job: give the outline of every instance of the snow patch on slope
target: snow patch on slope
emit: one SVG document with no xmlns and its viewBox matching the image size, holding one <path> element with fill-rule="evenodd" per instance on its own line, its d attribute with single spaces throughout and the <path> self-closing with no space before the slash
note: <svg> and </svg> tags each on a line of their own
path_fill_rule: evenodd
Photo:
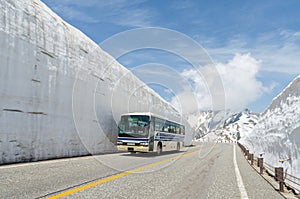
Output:
<svg viewBox="0 0 300 199">
<path fill-rule="evenodd" d="M 205 140 L 221 142 L 233 142 L 249 134 L 257 123 L 258 119 L 258 114 L 254 113 L 247 109 L 243 111 L 236 113 L 229 111 L 231 110 L 217 112 L 213 111 L 202 112 L 200 115 L 198 113 L 198 122 L 195 128 L 195 139 L 203 138 Z"/>
<path fill-rule="evenodd" d="M 258 121 L 258 114 L 252 112 L 246 109 L 242 112 L 232 115 L 230 118 L 225 121 L 223 129 L 222 128 L 223 134 L 228 135 L 234 142 L 234 140 L 238 140 L 243 137 L 247 137 L 250 134 L 257 123 Z"/>
</svg>

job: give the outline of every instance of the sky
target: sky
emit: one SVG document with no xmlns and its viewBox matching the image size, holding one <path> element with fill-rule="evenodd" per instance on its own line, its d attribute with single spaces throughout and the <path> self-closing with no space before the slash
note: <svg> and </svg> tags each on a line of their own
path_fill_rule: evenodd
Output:
<svg viewBox="0 0 300 199">
<path fill-rule="evenodd" d="M 124 53 L 115 58 L 165 99 L 177 107 L 184 107 L 189 112 L 196 108 L 202 110 L 213 109 L 214 102 L 220 99 L 214 92 L 223 92 L 226 109 L 239 110 L 246 108 L 256 112 L 263 112 L 275 97 L 295 78 L 300 74 L 300 1 L 296 0 L 282 1 L 275 0 L 233 1 L 169 0 L 162 1 L 156 0 L 113 0 L 109 1 L 97 0 L 41 0 L 63 19 L 83 32 L 102 48 L 110 53 L 112 46 L 119 49 L 128 48 Z M 215 68 L 218 77 L 208 70 L 209 65 Z M 123 40 L 118 40 L 118 35 L 122 36 Z M 198 47 L 192 47 L 196 42 Z M 222 81 L 221 87 L 218 78 Z M 151 42 L 145 41 L 150 38 Z"/>
</svg>

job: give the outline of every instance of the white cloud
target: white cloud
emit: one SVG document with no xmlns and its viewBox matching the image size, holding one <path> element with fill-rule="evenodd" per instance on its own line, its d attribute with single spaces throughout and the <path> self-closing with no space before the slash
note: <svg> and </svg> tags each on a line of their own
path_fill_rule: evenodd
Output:
<svg viewBox="0 0 300 199">
<path fill-rule="evenodd" d="M 216 67 L 222 80 L 225 94 L 226 108 L 234 110 L 239 110 L 245 108 L 249 103 L 253 102 L 259 98 L 266 89 L 260 81 L 256 77 L 260 67 L 260 62 L 254 58 L 249 54 L 237 54 L 227 63 L 220 63 L 216 64 Z M 192 92 L 188 89 L 178 94 L 177 98 L 173 98 L 172 103 L 175 107 L 180 108 L 187 113 L 197 110 L 212 109 L 212 99 L 209 91 L 206 84 L 205 80 L 194 68 L 189 70 L 185 70 L 182 74 L 183 77 L 187 78 L 191 84 Z M 205 67 L 202 70 L 206 70 Z M 193 101 L 196 100 L 196 103 Z M 212 66 L 205 66 L 210 67 Z M 204 77 L 209 78 L 211 77 Z"/>
<path fill-rule="evenodd" d="M 181 10 L 190 8 L 194 6 L 194 3 L 192 1 L 184 0 L 186 1 L 180 0 L 182 1 L 171 1 L 169 5 L 170 7 L 170 8 L 178 10 Z"/>
<path fill-rule="evenodd" d="M 156 13 L 152 10 L 147 9 L 138 7 L 145 1 L 135 1 L 121 0 L 103 1 L 91 0 L 87 1 L 83 0 L 76 0 L 74 1 L 67 0 L 63 1 L 50 1 L 49 3 L 55 11 L 61 16 L 66 19 L 71 20 L 75 20 L 88 23 L 95 23 L 102 22 L 131 27 L 140 27 L 153 26 L 152 22 L 152 18 L 156 17 Z"/>
<path fill-rule="evenodd" d="M 94 23 L 98 22 L 98 20 L 92 16 L 84 12 L 79 10 L 80 9 L 73 8 L 69 6 L 65 5 L 56 5 L 58 6 L 54 6 L 53 9 L 54 11 L 62 15 L 63 17 L 64 18 L 69 20 L 76 19 L 79 21 L 85 22 L 88 23 Z"/>
<path fill-rule="evenodd" d="M 241 109 L 246 107 L 249 103 L 253 102 L 259 98 L 262 94 L 265 89 L 260 81 L 257 80 L 256 76 L 259 70 L 260 66 L 260 62 L 254 58 L 249 54 L 236 54 L 233 59 L 226 64 L 221 63 L 217 64 L 217 68 L 223 81 L 224 89 L 225 89 L 226 101 L 227 108 L 234 109 Z"/>
<path fill-rule="evenodd" d="M 199 104 L 199 98 L 202 97 L 198 95 L 199 93 L 194 92 L 187 90 L 186 91 L 176 94 L 176 96 L 172 98 L 171 103 L 180 113 L 185 114 L 192 113 L 200 109 Z M 207 98 L 202 98 L 201 101 L 202 102 Z M 208 97 L 209 99 L 209 95 L 205 95 Z"/>
<path fill-rule="evenodd" d="M 126 11 L 122 11 L 115 16 L 111 21 L 113 23 L 115 23 L 119 25 L 133 27 L 148 27 L 153 25 L 151 21 L 151 18 L 156 14 L 146 9 L 137 9 L 129 10 L 126 8 L 125 7 Z"/>
<path fill-rule="evenodd" d="M 221 47 L 215 47 L 211 43 L 208 51 L 213 58 L 220 61 L 224 61 L 231 57 L 237 53 L 244 53 L 251 52 L 251 54 L 257 58 L 262 61 L 260 70 L 283 73 L 292 74 L 300 74 L 300 35 L 299 31 L 297 32 L 289 30 L 283 30 L 276 32 L 264 33 L 255 38 L 243 38 L 242 36 L 238 36 L 234 38 L 225 45 Z"/>
</svg>

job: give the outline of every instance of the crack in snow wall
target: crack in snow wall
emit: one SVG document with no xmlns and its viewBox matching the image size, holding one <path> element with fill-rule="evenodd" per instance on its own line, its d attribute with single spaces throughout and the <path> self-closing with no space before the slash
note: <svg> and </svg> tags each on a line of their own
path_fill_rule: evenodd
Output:
<svg viewBox="0 0 300 199">
<path fill-rule="evenodd" d="M 117 123 L 121 113 L 140 111 L 146 112 L 150 111 L 178 121 L 179 113 L 169 104 L 110 56 L 102 50 L 97 45 L 81 32 L 65 22 L 40 1 L 36 0 L 0 0 L 0 64 L 0 164 L 17 162 L 32 161 L 55 158 L 77 156 L 115 151 L 115 145 L 117 134 Z"/>
</svg>

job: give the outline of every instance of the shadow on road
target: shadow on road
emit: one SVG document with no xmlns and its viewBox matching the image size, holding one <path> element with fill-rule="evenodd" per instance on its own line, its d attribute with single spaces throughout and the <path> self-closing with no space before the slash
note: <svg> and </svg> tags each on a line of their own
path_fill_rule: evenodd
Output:
<svg viewBox="0 0 300 199">
<path fill-rule="evenodd" d="M 123 156 L 138 157 L 151 158 L 156 157 L 165 156 L 173 154 L 181 154 L 185 152 L 186 151 L 166 151 L 168 152 L 163 152 L 158 156 L 155 152 L 141 153 L 143 152 L 131 153 L 125 153 L 120 156 Z"/>
</svg>

